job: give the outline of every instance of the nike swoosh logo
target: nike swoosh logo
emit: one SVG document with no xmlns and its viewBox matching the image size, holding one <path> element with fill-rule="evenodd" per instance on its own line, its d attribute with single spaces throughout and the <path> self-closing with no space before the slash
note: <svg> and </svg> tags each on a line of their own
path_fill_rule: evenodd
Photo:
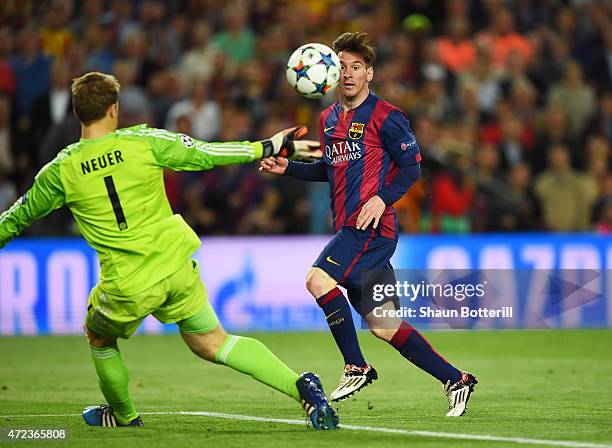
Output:
<svg viewBox="0 0 612 448">
<path fill-rule="evenodd" d="M 333 312 L 328 315 L 324 316 L 327 318 L 325 319 L 329 319 L 332 316 L 339 312 L 341 310 L 339 309 Z"/>
<path fill-rule="evenodd" d="M 324 133 L 328 132 L 330 130 L 334 129 L 335 127 L 336 126 L 331 126 L 333 127 L 324 128 Z"/>
<path fill-rule="evenodd" d="M 326 261 L 327 261 L 338 266 L 342 266 L 340 264 L 333 260 L 332 260 L 330 256 L 327 256 Z"/>
</svg>

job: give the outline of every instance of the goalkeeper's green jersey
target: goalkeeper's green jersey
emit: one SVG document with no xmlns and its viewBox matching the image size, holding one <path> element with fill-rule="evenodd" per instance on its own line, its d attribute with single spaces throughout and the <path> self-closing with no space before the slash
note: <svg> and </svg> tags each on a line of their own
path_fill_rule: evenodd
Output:
<svg viewBox="0 0 612 448">
<path fill-rule="evenodd" d="M 64 205 L 69 207 L 85 239 L 98 252 L 101 268 L 101 289 L 114 294 L 129 295 L 141 292 L 179 269 L 201 244 L 199 238 L 179 214 L 173 214 L 165 193 L 163 177 L 164 166 L 179 171 L 207 170 L 218 166 L 247 163 L 262 157 L 262 144 L 258 142 L 209 143 L 196 140 L 184 135 L 141 125 L 117 130 L 101 138 L 82 140 L 63 149 L 54 160 L 41 169 L 29 191 L 0 216 L 0 249 L 35 220 Z"/>
</svg>

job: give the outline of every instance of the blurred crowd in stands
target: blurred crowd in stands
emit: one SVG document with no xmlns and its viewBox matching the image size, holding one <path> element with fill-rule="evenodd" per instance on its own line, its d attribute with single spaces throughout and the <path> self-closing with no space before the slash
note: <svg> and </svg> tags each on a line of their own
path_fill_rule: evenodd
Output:
<svg viewBox="0 0 612 448">
<path fill-rule="evenodd" d="M 576 231 L 612 231 L 612 173 L 609 166 L 612 137 L 612 2 L 583 0 L 356 0 L 352 1 L 196 0 L 3 0 L 0 5 L 0 211 L 5 209 L 30 186 L 37 171 L 63 147 L 79 139 L 80 127 L 70 110 L 70 79 L 91 70 L 113 73 L 121 83 L 120 127 L 143 123 L 179 131 L 207 141 L 257 140 L 297 123 L 309 124 L 311 138 L 317 138 L 318 114 L 335 99 L 334 93 L 321 101 L 305 100 L 295 93 L 285 80 L 285 64 L 292 50 L 309 41 L 330 44 L 342 31 L 369 31 L 377 48 L 373 92 L 407 111 L 422 152 L 423 177 L 396 205 L 403 232 Z M 167 172 L 166 187 L 172 206 L 201 234 L 251 234 L 322 233 L 330 231 L 328 186 L 259 174 L 254 164 L 194 173 Z M 59 210 L 32 228 L 29 235 L 66 235 L 75 231 L 69 212 Z"/>
</svg>

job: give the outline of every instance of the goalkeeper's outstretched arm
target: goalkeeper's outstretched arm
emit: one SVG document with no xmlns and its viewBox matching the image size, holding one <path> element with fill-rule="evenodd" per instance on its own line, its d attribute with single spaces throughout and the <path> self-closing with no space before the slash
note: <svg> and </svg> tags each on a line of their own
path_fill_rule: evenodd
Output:
<svg viewBox="0 0 612 448">
<path fill-rule="evenodd" d="M 304 135 L 308 130 L 304 127 L 299 126 L 284 130 L 267 139 L 255 142 L 246 141 L 240 142 L 206 142 L 195 139 L 184 134 L 179 134 L 161 129 L 148 128 L 145 132 L 141 131 L 140 135 L 146 134 L 150 140 L 150 144 L 156 159 L 160 165 L 178 171 L 194 171 L 211 169 L 215 167 L 236 164 L 246 164 L 258 159 L 275 156 L 293 157 L 305 159 L 322 157 L 318 142 L 294 140 Z"/>
</svg>

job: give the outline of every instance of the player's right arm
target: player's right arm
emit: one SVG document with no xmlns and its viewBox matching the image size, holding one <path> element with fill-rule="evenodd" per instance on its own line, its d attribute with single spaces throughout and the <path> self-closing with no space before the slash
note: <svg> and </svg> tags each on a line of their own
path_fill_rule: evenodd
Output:
<svg viewBox="0 0 612 448">
<path fill-rule="evenodd" d="M 271 157 L 262 159 L 260 166 L 260 171 L 283 175 L 291 176 L 302 180 L 316 182 L 329 182 L 327 174 L 327 168 L 325 162 L 321 159 L 311 163 L 298 162 L 280 157 Z M 325 126 L 325 113 L 321 113 L 319 120 L 320 146 L 322 147 L 324 140 L 323 130 Z M 323 156 L 321 151 L 320 158 Z"/>
<path fill-rule="evenodd" d="M 320 159 L 310 163 L 299 162 L 282 157 L 264 157 L 260 163 L 259 171 L 274 174 L 291 176 L 302 180 L 320 182 L 328 182 L 327 169 L 325 162 L 321 159 L 323 155 L 322 151 L 318 150 L 316 156 L 310 157 L 313 159 Z M 301 151 L 312 154 L 315 148 L 321 147 L 321 143 L 312 141 L 295 141 L 296 154 Z M 320 123 L 320 129 L 323 130 L 323 114 L 321 114 Z M 321 133 L 321 142 L 323 141 L 323 134 Z"/>
<path fill-rule="evenodd" d="M 60 179 L 59 166 L 59 161 L 55 159 L 40 170 L 31 188 L 8 209 L 0 215 L 0 248 L 4 247 L 9 241 L 20 234 L 23 230 L 31 225 L 34 220 L 44 217 L 52 211 L 64 205 L 65 201 L 64 190 Z"/>
<path fill-rule="evenodd" d="M 318 182 L 328 182 L 326 163 L 322 159 L 311 163 L 299 162 L 287 159 L 283 157 L 270 157 L 262 159 L 259 170 L 265 172 L 275 174 L 291 176 L 302 180 Z"/>
</svg>

